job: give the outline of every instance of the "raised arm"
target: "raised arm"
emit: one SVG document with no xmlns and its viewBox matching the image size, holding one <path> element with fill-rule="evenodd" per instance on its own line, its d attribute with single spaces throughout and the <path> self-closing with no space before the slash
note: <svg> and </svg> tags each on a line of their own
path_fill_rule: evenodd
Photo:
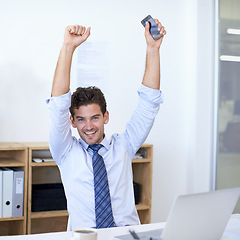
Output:
<svg viewBox="0 0 240 240">
<path fill-rule="evenodd" d="M 155 20 L 155 21 L 158 25 L 158 29 L 163 36 L 156 40 L 153 39 L 149 31 L 149 24 L 150 23 L 146 22 L 145 31 L 145 36 L 147 45 L 146 64 L 145 71 L 143 79 L 142 84 L 150 88 L 156 89 L 160 89 L 160 55 L 159 50 L 163 40 L 163 38 L 166 33 L 166 32 L 160 22 L 156 19 Z"/>
<path fill-rule="evenodd" d="M 72 59 L 73 54 L 76 48 L 85 41 L 86 41 L 90 34 L 90 28 L 86 29 L 85 27 L 77 25 L 72 25 L 74 26 L 70 26 L 66 27 L 64 37 L 64 41 L 61 49 L 56 68 L 53 81 L 52 90 L 52 96 L 54 97 L 62 95 L 68 92 L 70 87 L 70 74 Z"/>
</svg>

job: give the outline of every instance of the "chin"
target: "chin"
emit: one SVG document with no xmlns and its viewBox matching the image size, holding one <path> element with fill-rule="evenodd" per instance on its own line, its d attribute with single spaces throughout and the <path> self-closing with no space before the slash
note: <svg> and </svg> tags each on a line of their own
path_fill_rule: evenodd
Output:
<svg viewBox="0 0 240 240">
<path fill-rule="evenodd" d="M 92 145 L 97 143 L 97 140 L 88 140 L 84 139 L 85 141 L 88 145 Z"/>
<path fill-rule="evenodd" d="M 101 143 L 101 138 L 99 138 L 96 136 L 95 136 L 92 138 L 91 139 L 89 138 L 84 135 L 80 136 L 82 135 L 79 136 L 89 145 L 98 144 L 100 141 Z"/>
</svg>

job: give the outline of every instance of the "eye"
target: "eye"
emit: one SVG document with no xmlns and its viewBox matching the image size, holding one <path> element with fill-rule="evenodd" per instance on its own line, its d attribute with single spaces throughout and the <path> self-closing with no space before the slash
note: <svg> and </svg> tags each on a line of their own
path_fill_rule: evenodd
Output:
<svg viewBox="0 0 240 240">
<path fill-rule="evenodd" d="M 92 118 L 92 120 L 96 121 L 99 120 L 100 116 L 98 115 L 94 115 Z"/>
</svg>

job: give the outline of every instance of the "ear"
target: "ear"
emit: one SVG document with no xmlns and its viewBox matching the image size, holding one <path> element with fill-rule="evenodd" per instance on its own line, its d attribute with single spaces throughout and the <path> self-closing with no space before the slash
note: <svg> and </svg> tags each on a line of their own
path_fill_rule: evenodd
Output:
<svg viewBox="0 0 240 240">
<path fill-rule="evenodd" d="M 109 121 L 109 112 L 107 110 L 104 115 L 104 124 L 107 124 Z"/>
<path fill-rule="evenodd" d="M 70 120 L 73 128 L 76 128 L 76 126 L 73 118 L 71 114 L 70 116 Z"/>
</svg>

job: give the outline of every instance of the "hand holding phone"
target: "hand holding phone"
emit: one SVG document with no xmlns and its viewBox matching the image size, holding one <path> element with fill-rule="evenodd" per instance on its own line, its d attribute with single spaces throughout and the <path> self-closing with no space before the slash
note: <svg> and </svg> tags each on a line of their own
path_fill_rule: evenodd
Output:
<svg viewBox="0 0 240 240">
<path fill-rule="evenodd" d="M 141 22 L 144 27 L 146 26 L 146 22 L 148 21 L 150 25 L 150 33 L 152 36 L 154 40 L 155 40 L 159 39 L 162 35 L 158 30 L 158 26 L 155 21 L 151 16 L 152 15 L 148 15 L 148 16 L 141 21 Z"/>
</svg>

